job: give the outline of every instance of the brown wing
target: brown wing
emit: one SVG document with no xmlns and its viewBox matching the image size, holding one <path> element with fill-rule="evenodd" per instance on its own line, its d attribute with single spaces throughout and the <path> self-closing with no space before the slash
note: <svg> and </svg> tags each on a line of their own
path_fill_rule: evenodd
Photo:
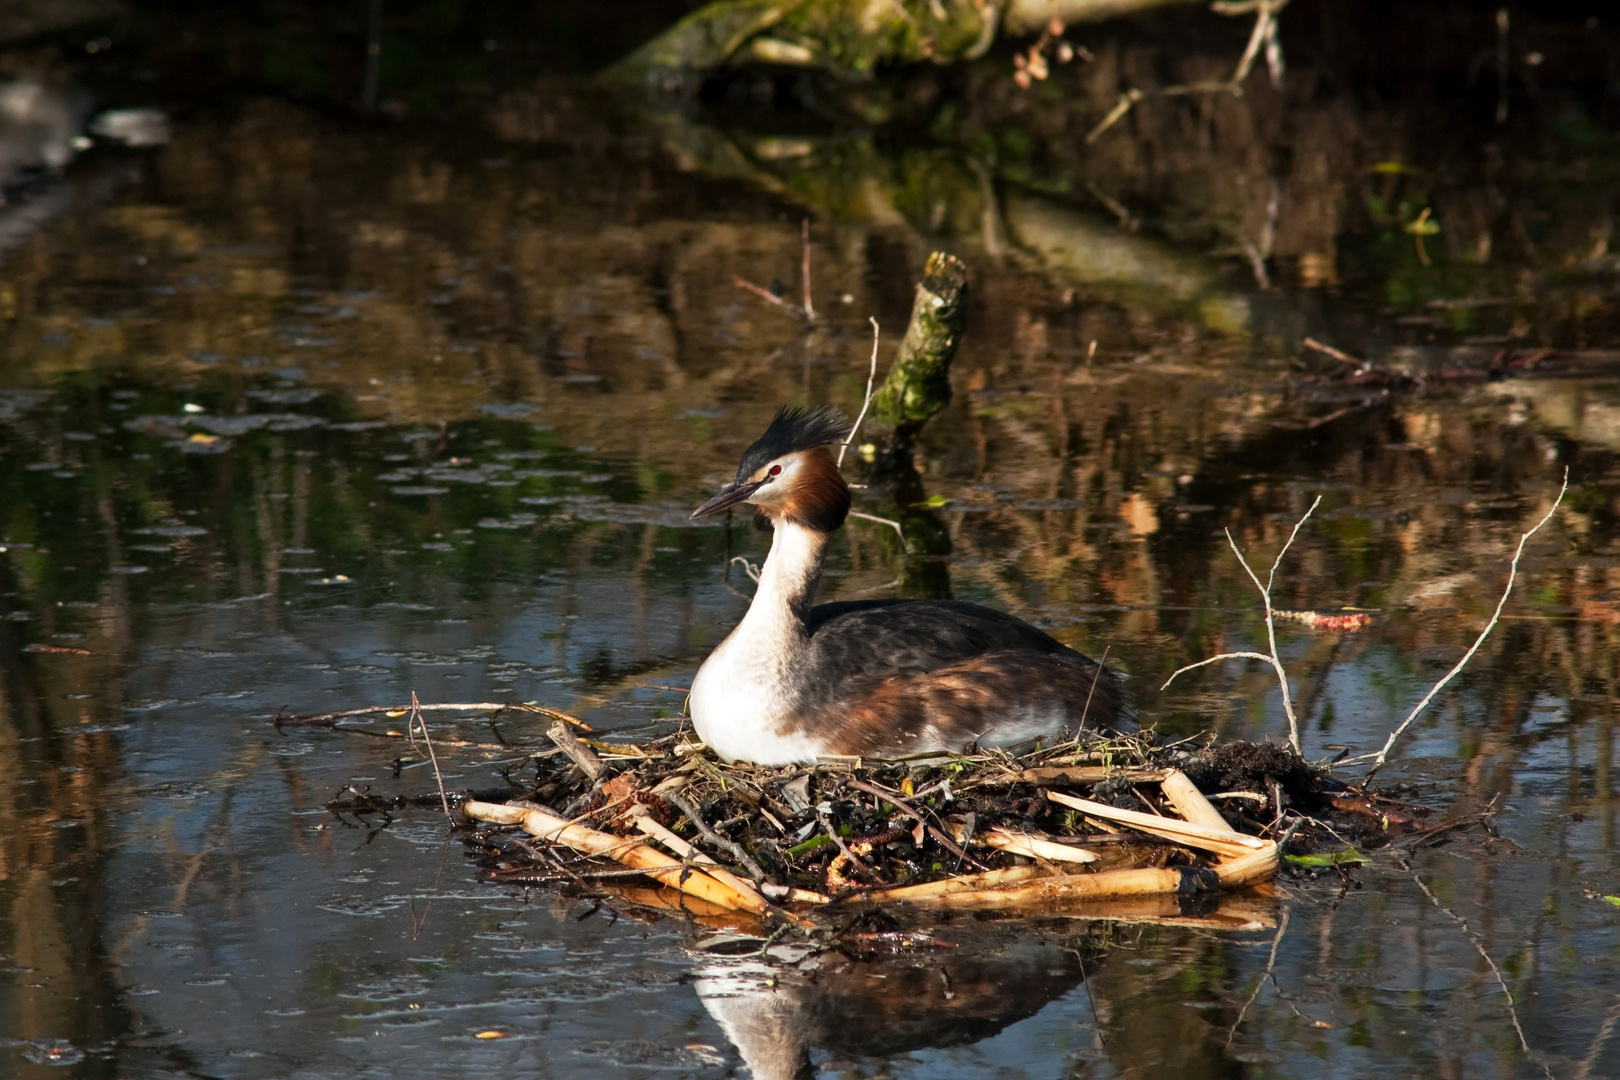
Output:
<svg viewBox="0 0 1620 1080">
<path fill-rule="evenodd" d="M 1100 727 L 1114 723 L 1122 714 L 1122 696 L 1118 676 L 1070 649 L 1055 653 L 1023 649 L 998 649 L 928 672 L 903 672 L 869 685 L 865 690 L 832 700 L 800 720 L 811 732 L 824 738 L 833 753 L 870 756 L 893 756 L 936 751 L 960 752 L 974 746 L 1009 746 L 1039 738 L 1070 735 L 1083 724 Z"/>
</svg>

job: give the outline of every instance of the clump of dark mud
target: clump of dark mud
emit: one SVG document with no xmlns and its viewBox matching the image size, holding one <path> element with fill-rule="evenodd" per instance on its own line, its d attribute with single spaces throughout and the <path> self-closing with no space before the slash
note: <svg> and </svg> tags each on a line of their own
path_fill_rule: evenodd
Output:
<svg viewBox="0 0 1620 1080">
<path fill-rule="evenodd" d="M 1323 809 L 1324 790 L 1343 788 L 1331 780 L 1325 772 L 1307 761 L 1289 747 L 1270 743 L 1230 742 L 1192 752 L 1170 752 L 1170 762 L 1181 769 L 1206 795 L 1237 791 L 1276 795 L 1279 788 L 1284 806 L 1294 805 L 1314 810 Z"/>
</svg>

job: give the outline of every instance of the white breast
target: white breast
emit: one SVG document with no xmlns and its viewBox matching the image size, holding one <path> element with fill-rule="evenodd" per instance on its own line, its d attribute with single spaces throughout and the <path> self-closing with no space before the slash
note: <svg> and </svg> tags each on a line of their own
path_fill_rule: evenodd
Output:
<svg viewBox="0 0 1620 1080">
<path fill-rule="evenodd" d="M 693 682 L 689 702 L 692 723 L 699 737 L 725 761 L 741 760 L 767 765 L 814 762 L 818 747 L 803 734 L 782 732 L 792 707 L 780 658 L 758 648 L 758 642 L 742 636 L 740 626 L 702 665 Z"/>
<path fill-rule="evenodd" d="M 789 730 L 795 702 L 794 672 L 809 644 L 802 610 L 807 610 L 815 589 L 827 536 L 791 522 L 779 522 L 751 605 L 743 620 L 701 666 L 694 680 L 688 704 L 696 733 L 725 760 L 740 760 L 769 765 L 815 762 L 820 747 L 807 736 Z"/>
</svg>

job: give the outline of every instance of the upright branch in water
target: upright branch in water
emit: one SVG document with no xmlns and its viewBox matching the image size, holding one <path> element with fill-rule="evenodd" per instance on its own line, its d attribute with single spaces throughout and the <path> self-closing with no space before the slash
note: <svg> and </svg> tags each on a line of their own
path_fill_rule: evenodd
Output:
<svg viewBox="0 0 1620 1080">
<path fill-rule="evenodd" d="M 1521 536 L 1510 565 L 1510 571 L 1505 588 L 1490 619 L 1471 647 L 1452 669 L 1433 686 L 1389 736 L 1385 744 L 1375 757 L 1372 768 L 1362 782 L 1363 790 L 1383 766 L 1393 746 L 1421 712 L 1433 699 L 1462 669 L 1479 649 L 1496 625 L 1514 586 L 1518 565 L 1526 544 L 1531 537 L 1548 523 L 1560 505 L 1568 486 L 1568 470 L 1566 466 L 1561 488 L 1553 504 L 1538 522 Z"/>
<path fill-rule="evenodd" d="M 889 373 L 873 401 L 872 416 L 893 428 L 898 445 L 908 446 L 925 422 L 948 405 L 951 399 L 949 367 L 961 339 L 966 316 L 968 292 L 966 267 L 958 258 L 942 252 L 934 252 L 927 261 L 922 280 L 917 287 L 911 321 Z"/>
<path fill-rule="evenodd" d="M 1227 530 L 1226 536 L 1239 561 L 1262 595 L 1270 652 L 1265 654 L 1251 651 L 1224 653 L 1181 668 L 1174 672 L 1161 687 L 1161 693 L 1177 677 L 1184 672 L 1224 660 L 1236 658 L 1257 659 L 1270 663 L 1277 675 L 1281 689 L 1284 709 L 1289 722 L 1291 747 L 1296 754 L 1302 752 L 1298 721 L 1293 706 L 1287 676 L 1277 651 L 1275 628 L 1275 613 L 1272 606 L 1271 593 L 1278 567 L 1297 536 L 1298 532 L 1321 502 L 1320 494 L 1294 527 L 1287 541 L 1275 558 L 1266 582 L 1263 586 Z"/>
</svg>

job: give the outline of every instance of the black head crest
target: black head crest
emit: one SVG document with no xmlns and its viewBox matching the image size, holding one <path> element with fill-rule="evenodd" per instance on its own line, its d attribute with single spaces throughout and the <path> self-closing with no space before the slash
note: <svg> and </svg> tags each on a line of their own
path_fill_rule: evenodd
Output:
<svg viewBox="0 0 1620 1080">
<path fill-rule="evenodd" d="M 852 425 L 844 414 L 829 405 L 810 409 L 786 406 L 778 412 L 765 433 L 743 453 L 736 479 L 742 482 L 772 461 L 785 455 L 844 441 Z"/>
</svg>

